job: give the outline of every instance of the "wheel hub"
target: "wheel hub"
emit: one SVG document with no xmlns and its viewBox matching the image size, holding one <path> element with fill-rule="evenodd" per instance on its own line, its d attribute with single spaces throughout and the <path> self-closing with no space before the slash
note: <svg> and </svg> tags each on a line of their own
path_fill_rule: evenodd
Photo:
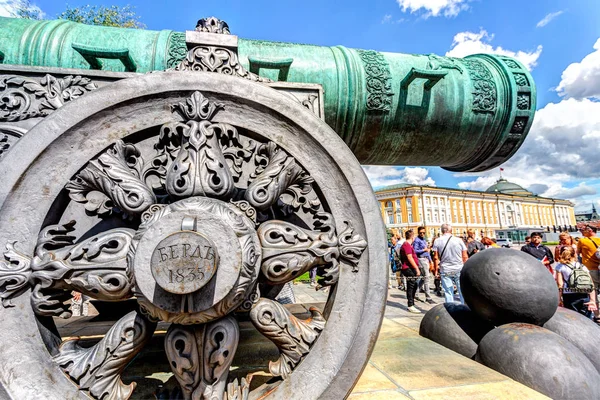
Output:
<svg viewBox="0 0 600 400">
<path fill-rule="evenodd" d="M 131 244 L 129 259 L 129 268 L 133 272 L 134 292 L 143 309 L 156 319 L 187 324 L 209 321 L 227 314 L 240 305 L 254 285 L 260 263 L 260 248 L 253 222 L 236 206 L 219 200 L 201 197 L 195 197 L 176 202 L 167 206 L 155 206 L 153 212 L 147 213 Z"/>
</svg>

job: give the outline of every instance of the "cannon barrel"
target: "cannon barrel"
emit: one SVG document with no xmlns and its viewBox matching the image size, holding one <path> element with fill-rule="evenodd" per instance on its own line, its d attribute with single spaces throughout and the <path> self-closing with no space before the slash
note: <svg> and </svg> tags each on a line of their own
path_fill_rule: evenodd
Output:
<svg viewBox="0 0 600 400">
<path fill-rule="evenodd" d="M 462 59 L 429 55 L 405 54 L 352 49 L 341 46 L 328 47 L 238 38 L 238 53 L 241 64 L 247 69 L 274 80 L 303 83 L 317 83 L 323 86 L 325 121 L 340 135 L 362 164 L 395 165 L 436 165 L 452 171 L 482 171 L 499 165 L 512 156 L 523 142 L 531 126 L 536 106 L 535 85 L 529 72 L 520 62 L 509 57 L 483 54 L 469 56 Z M 91 26 L 63 20 L 35 21 L 0 17 L 0 54 L 3 63 L 38 66 L 144 72 L 174 67 L 187 52 L 185 33 L 167 30 L 157 31 Z M 106 54 L 100 63 L 89 54 Z"/>
</svg>

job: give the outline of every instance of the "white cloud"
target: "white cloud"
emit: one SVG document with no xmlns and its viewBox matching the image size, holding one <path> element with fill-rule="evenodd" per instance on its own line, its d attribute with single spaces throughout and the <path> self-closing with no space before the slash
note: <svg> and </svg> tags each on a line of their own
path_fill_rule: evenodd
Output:
<svg viewBox="0 0 600 400">
<path fill-rule="evenodd" d="M 575 202 L 582 201 L 585 197 L 597 194 L 600 185 L 598 171 L 600 171 L 600 139 L 600 102 L 595 102 L 589 99 L 578 100 L 570 98 L 556 103 L 550 103 L 536 112 L 534 122 L 530 132 L 523 145 L 515 155 L 503 165 L 503 176 L 510 181 L 518 184 L 542 196 L 568 199 Z M 459 182 L 458 186 L 467 189 L 484 190 L 498 179 L 498 169 L 480 174 L 457 174 L 461 177 L 478 176 L 476 180 Z"/>
<path fill-rule="evenodd" d="M 391 22 L 392 16 L 391 14 L 385 14 L 381 22 L 382 24 L 389 23 Z"/>
<path fill-rule="evenodd" d="M 591 97 L 600 98 L 600 39 L 598 39 L 593 47 L 595 51 L 586 56 L 578 63 L 572 63 L 563 71 L 559 85 L 556 89 L 560 96 L 579 98 Z"/>
<path fill-rule="evenodd" d="M 20 9 L 29 11 L 32 15 L 39 15 L 40 18 L 43 18 L 45 14 L 43 12 L 37 5 L 33 4 L 26 0 L 0 0 L 0 16 L 5 17 L 17 17 L 18 15 L 17 11 Z"/>
<path fill-rule="evenodd" d="M 456 17 L 460 12 L 469 8 L 468 3 L 469 0 L 396 0 L 403 12 L 417 13 L 422 11 L 423 18 L 442 16 L 447 17 Z"/>
<path fill-rule="evenodd" d="M 557 17 L 561 15 L 564 11 L 560 10 L 562 11 L 559 11 L 547 14 L 543 19 L 539 21 L 536 25 L 537 29 L 545 26 Z"/>
<path fill-rule="evenodd" d="M 537 65 L 537 61 L 541 54 L 542 50 L 542 46 L 538 45 L 536 50 L 531 52 L 521 51 L 513 51 L 505 49 L 499 46 L 494 48 L 490 43 L 494 36 L 489 34 L 486 30 L 481 29 L 479 33 L 471 32 L 462 32 L 458 33 L 454 36 L 451 50 L 446 53 L 446 56 L 459 57 L 464 57 L 468 55 L 481 53 L 505 55 L 515 58 L 521 62 L 527 69 L 531 70 Z"/>
<path fill-rule="evenodd" d="M 432 178 L 428 176 L 429 172 L 426 168 L 418 167 L 405 167 L 407 168 L 392 166 L 363 166 L 363 169 L 369 179 L 370 183 L 374 188 L 379 187 L 393 185 L 403 183 L 407 183 L 421 185 L 435 186 L 435 182 Z"/>
</svg>

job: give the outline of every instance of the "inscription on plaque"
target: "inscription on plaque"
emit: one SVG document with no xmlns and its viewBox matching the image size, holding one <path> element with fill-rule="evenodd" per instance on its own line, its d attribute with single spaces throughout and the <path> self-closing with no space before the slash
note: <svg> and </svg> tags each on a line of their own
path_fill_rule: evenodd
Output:
<svg viewBox="0 0 600 400">
<path fill-rule="evenodd" d="M 159 243 L 154 249 L 151 260 L 151 272 L 158 285 L 168 292 L 179 294 L 191 293 L 201 288 L 211 279 L 215 272 L 218 264 L 218 258 L 217 251 L 213 243 L 208 238 L 201 234 L 193 231 L 181 231 L 168 236 Z"/>
</svg>

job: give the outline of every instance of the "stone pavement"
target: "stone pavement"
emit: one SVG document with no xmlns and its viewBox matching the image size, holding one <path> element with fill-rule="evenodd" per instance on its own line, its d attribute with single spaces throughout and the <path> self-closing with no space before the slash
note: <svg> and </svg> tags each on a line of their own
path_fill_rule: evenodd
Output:
<svg viewBox="0 0 600 400">
<path fill-rule="evenodd" d="M 438 399 L 470 399 L 474 400 L 503 399 L 548 399 L 545 396 L 482 365 L 418 335 L 419 326 L 425 312 L 434 306 L 424 302 L 416 302 L 415 306 L 424 312 L 421 314 L 414 314 L 407 311 L 405 292 L 394 288 L 389 290 L 385 315 L 376 346 L 367 366 L 349 398 L 353 400 Z M 327 294 L 316 291 L 307 284 L 296 284 L 294 288 L 297 302 L 326 302 Z M 433 295 L 434 300 L 439 303 L 443 302 L 443 298 Z M 424 294 L 418 294 L 424 300 Z"/>
</svg>

